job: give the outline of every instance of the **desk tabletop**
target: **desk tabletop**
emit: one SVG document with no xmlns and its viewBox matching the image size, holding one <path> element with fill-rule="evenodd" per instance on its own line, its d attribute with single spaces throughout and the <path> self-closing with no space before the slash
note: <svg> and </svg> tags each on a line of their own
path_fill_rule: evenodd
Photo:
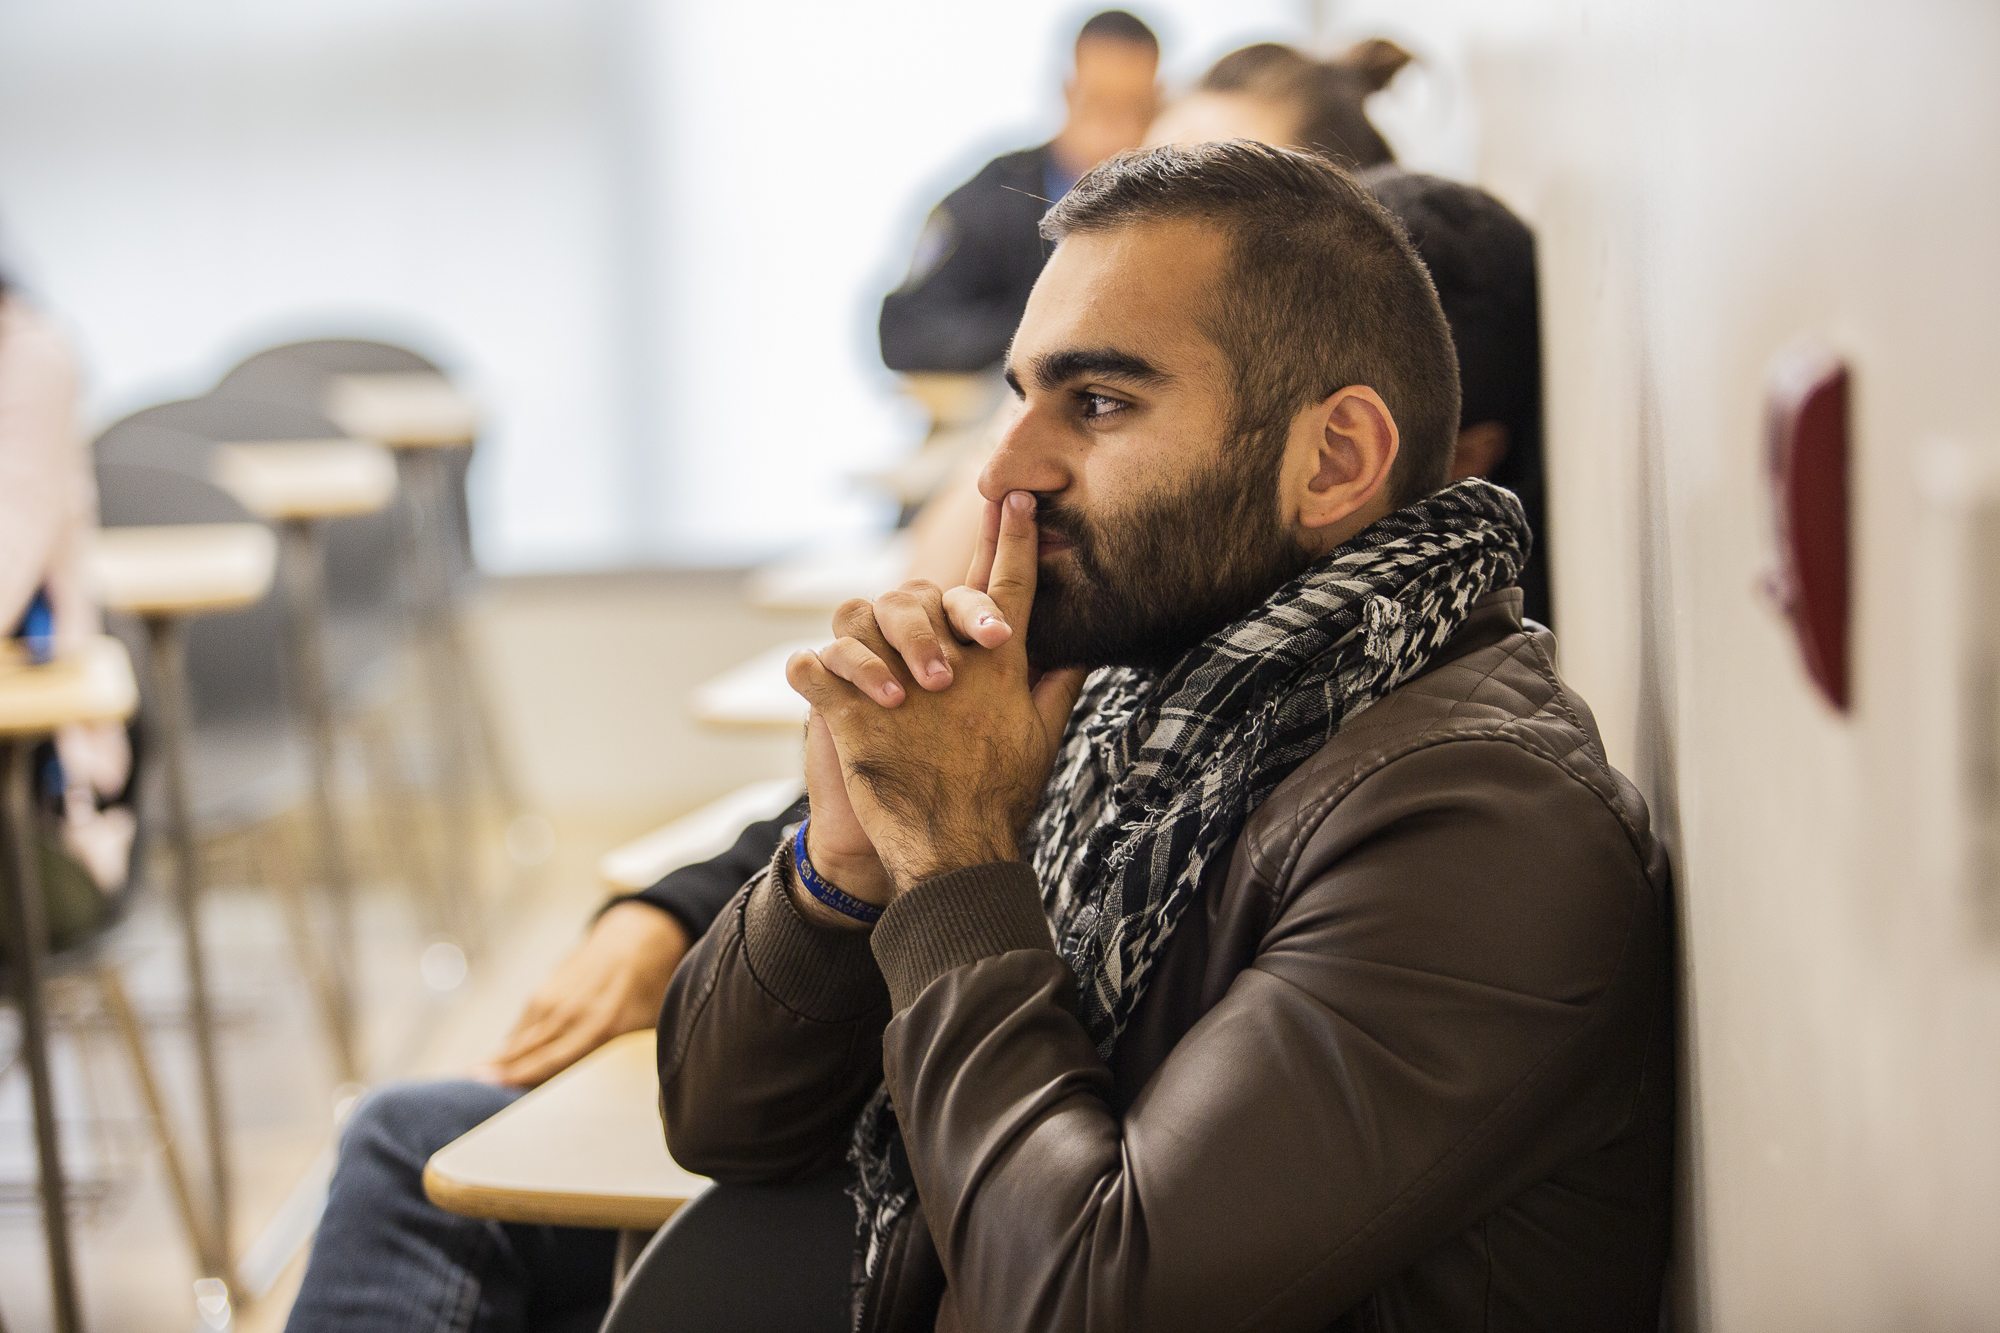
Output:
<svg viewBox="0 0 2000 1333">
<path fill-rule="evenodd" d="M 752 606 L 774 611 L 829 611 L 854 597 L 876 598 L 909 578 L 911 548 L 907 534 L 898 533 L 888 537 L 827 544 L 753 570 L 747 578 L 745 593 Z"/>
<path fill-rule="evenodd" d="M 89 575 L 103 605 L 142 614 L 174 614 L 219 611 L 245 606 L 261 600 L 271 588 L 276 565 L 276 538 L 263 524 L 235 523 L 140 526 L 100 529 L 94 536 L 88 560 Z"/>
<path fill-rule="evenodd" d="M 791 688 L 785 677 L 785 663 L 798 650 L 819 650 L 830 640 L 826 637 L 783 643 L 696 687 L 690 705 L 696 720 L 711 726 L 799 730 L 809 715 L 809 704 Z"/>
<path fill-rule="evenodd" d="M 335 376 L 324 400 L 327 415 L 349 434 L 399 448 L 469 445 L 478 434 L 479 414 L 476 404 L 441 374 L 429 373 L 408 374 L 363 374 Z"/>
<path fill-rule="evenodd" d="M 137 706 L 137 686 L 125 647 L 113 637 L 100 635 L 85 641 L 75 652 L 42 666 L 30 665 L 0 654 L 0 736 L 42 735 L 70 723 L 116 720 L 128 718 Z"/>
<path fill-rule="evenodd" d="M 651 886 L 672 870 L 708 859 L 730 848 L 748 823 L 775 818 L 792 805 L 805 790 L 802 777 L 784 777 L 751 783 L 602 856 L 597 871 L 608 887 L 621 892 L 637 892 Z"/>
<path fill-rule="evenodd" d="M 394 496 L 398 480 L 393 454 L 373 440 L 326 440 L 312 441 L 237 442 L 218 446 L 211 470 L 213 480 L 259 517 L 273 520 L 351 516 L 380 512 Z"/>
<path fill-rule="evenodd" d="M 640 1229 L 657 1227 L 709 1186 L 709 1180 L 681 1169 L 668 1154 L 659 1118 L 655 1034 L 649 1030 L 619 1037 L 432 1156 L 423 1173 L 425 1193 L 436 1205 L 460 1215 L 534 1224 Z"/>
</svg>

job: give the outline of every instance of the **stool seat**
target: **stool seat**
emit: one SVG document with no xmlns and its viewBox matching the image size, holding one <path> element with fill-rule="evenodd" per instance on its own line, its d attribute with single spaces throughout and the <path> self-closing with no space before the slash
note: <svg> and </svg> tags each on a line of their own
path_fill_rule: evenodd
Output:
<svg viewBox="0 0 2000 1333">
<path fill-rule="evenodd" d="M 332 377 L 325 398 L 325 413 L 351 435 L 401 448 L 460 446 L 471 443 L 478 433 L 479 415 L 476 404 L 441 375 L 436 373 L 344 374 Z"/>
<path fill-rule="evenodd" d="M 40 735 L 72 723 L 120 720 L 129 717 L 137 706 L 137 688 L 128 653 L 118 640 L 105 634 L 91 637 L 70 654 L 43 665 L 33 665 L 8 657 L 0 660 L 0 736 Z"/>
<path fill-rule="evenodd" d="M 710 1187 L 711 1182 L 680 1167 L 669 1155 L 660 1118 L 655 1032 L 646 1030 L 620 1036 L 433 1155 L 422 1174 L 426 1195 L 435 1205 L 457 1214 L 510 1222 L 603 1228 L 653 1229 Z"/>
<path fill-rule="evenodd" d="M 276 542 L 270 530 L 257 522 L 140 526 L 103 529 L 96 534 L 88 562 L 92 581 L 105 607 L 147 615 L 209 612 L 240 608 L 261 600 L 272 586 L 276 561 Z"/>
<path fill-rule="evenodd" d="M 385 508 L 395 496 L 397 475 L 393 454 L 372 440 L 307 441 L 235 442 L 218 446 L 211 469 L 212 479 L 258 517 L 273 520 L 346 517 L 376 513 Z"/>
<path fill-rule="evenodd" d="M 802 650 L 817 651 L 829 641 L 824 637 L 779 645 L 696 687 L 690 707 L 697 720 L 710 726 L 795 729 L 804 726 L 811 708 L 787 683 L 784 665 L 793 654 Z"/>
</svg>

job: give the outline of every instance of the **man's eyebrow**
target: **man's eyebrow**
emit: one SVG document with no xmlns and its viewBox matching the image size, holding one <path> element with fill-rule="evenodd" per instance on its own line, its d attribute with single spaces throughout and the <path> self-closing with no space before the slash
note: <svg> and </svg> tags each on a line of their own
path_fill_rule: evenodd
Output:
<svg viewBox="0 0 2000 1333">
<path fill-rule="evenodd" d="M 1026 367 L 1038 387 L 1045 391 L 1053 391 L 1078 378 L 1106 378 L 1151 387 L 1172 382 L 1174 376 L 1141 356 L 1112 349 L 1069 349 L 1031 358 Z M 1007 383 L 1019 394 L 1021 385 L 1015 368 L 1011 363 L 1006 370 Z"/>
</svg>

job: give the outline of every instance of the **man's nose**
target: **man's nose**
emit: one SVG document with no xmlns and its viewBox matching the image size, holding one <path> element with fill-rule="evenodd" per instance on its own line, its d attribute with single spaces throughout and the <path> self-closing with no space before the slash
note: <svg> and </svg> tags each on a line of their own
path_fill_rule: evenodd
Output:
<svg viewBox="0 0 2000 1333">
<path fill-rule="evenodd" d="M 1042 494 L 1061 492 L 1069 483 L 1068 469 L 1059 442 L 1033 409 L 1018 412 L 1002 433 L 998 444 L 981 472 L 978 485 L 983 497 L 997 501 L 1016 489 Z"/>
</svg>

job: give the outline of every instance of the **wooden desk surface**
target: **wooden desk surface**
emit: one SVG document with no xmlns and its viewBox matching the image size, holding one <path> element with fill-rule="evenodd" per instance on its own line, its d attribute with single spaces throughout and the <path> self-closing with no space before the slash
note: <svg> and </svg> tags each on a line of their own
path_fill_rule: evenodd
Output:
<svg viewBox="0 0 2000 1333">
<path fill-rule="evenodd" d="M 190 613 L 231 609 L 258 602 L 269 592 L 275 571 L 276 545 L 272 532 L 259 522 L 120 527 L 98 530 L 93 539 L 88 566 L 92 582 L 104 606 L 144 614 Z"/>
<path fill-rule="evenodd" d="M 908 372 L 897 377 L 902 391 L 923 406 L 937 425 L 946 427 L 971 425 L 987 415 L 1000 398 L 1000 386 L 996 379 L 984 373 Z"/>
<path fill-rule="evenodd" d="M 211 470 L 213 480 L 259 517 L 273 520 L 350 516 L 379 512 L 394 498 L 398 479 L 393 454 L 372 440 L 241 442 L 219 446 Z"/>
<path fill-rule="evenodd" d="M 12 644 L 0 659 L 0 736 L 44 734 L 69 723 L 125 719 L 137 706 L 137 688 L 128 655 L 119 640 L 103 635 L 90 638 L 71 655 L 40 666 L 24 664 L 13 657 Z"/>
<path fill-rule="evenodd" d="M 785 679 L 785 663 L 797 650 L 818 650 L 830 642 L 830 636 L 779 645 L 695 688 L 690 707 L 697 720 L 710 726 L 800 729 L 809 715 L 808 703 L 792 689 Z"/>
<path fill-rule="evenodd" d="M 399 448 L 465 445 L 473 441 L 478 432 L 479 416 L 476 404 L 444 377 L 434 373 L 345 375 L 334 377 L 325 399 L 326 414 L 351 435 Z"/>
<path fill-rule="evenodd" d="M 908 579 L 912 553 L 907 535 L 900 532 L 889 537 L 826 545 L 752 570 L 746 582 L 746 597 L 754 607 L 772 611 L 817 610 L 831 611 L 853 597 L 875 598 Z"/>
<path fill-rule="evenodd" d="M 634 1229 L 656 1228 L 709 1186 L 709 1179 L 682 1170 L 668 1155 L 659 1118 L 655 1034 L 645 1030 L 619 1037 L 432 1156 L 423 1175 L 425 1194 L 438 1206 L 463 1215 L 522 1223 Z"/>
<path fill-rule="evenodd" d="M 776 818 L 805 791 L 802 778 L 788 777 L 751 783 L 604 855 L 598 863 L 599 875 L 611 889 L 635 893 L 656 883 L 667 872 L 717 855 L 729 848 L 748 823 Z"/>
</svg>

